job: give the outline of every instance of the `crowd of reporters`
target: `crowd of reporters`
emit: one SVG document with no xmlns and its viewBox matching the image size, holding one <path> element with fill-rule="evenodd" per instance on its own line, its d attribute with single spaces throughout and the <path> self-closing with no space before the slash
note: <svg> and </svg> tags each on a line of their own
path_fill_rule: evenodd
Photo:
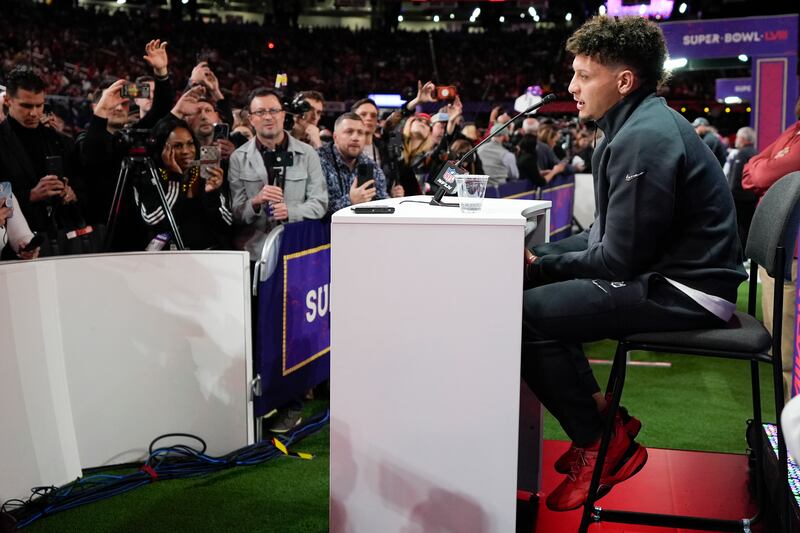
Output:
<svg viewBox="0 0 800 533">
<path fill-rule="evenodd" d="M 0 181 L 8 182 L 13 196 L 3 212 L 6 218 L 26 219 L 26 230 L 9 237 L 11 245 L 4 253 L 5 259 L 87 252 L 180 249 L 245 249 L 256 255 L 267 233 L 278 224 L 306 219 L 324 219 L 340 208 L 370 200 L 436 192 L 433 177 L 445 161 L 459 159 L 482 138 L 474 123 L 466 121 L 459 95 L 439 100 L 433 82 L 417 82 L 416 96 L 394 112 L 385 111 L 369 98 L 355 99 L 349 112 L 325 115 L 325 95 L 313 89 L 289 95 L 265 87 L 253 89 L 244 100 L 234 103 L 207 60 L 196 63 L 183 87 L 176 88 L 167 43 L 157 39 L 146 43 L 142 62 L 149 72 L 115 80 L 89 95 L 92 114 L 85 129 L 72 136 L 44 109 L 49 85 L 39 68 L 16 64 L 5 77 L 3 116 L 0 125 Z M 495 185 L 510 179 L 530 179 L 533 186 L 545 184 L 558 174 L 577 170 L 561 161 L 574 151 L 571 141 L 560 143 L 562 131 L 571 139 L 585 127 L 523 116 L 464 163 L 473 173 L 490 172 Z M 506 124 L 512 111 L 494 108 L 486 133 Z M 432 115 L 418 110 L 432 105 L 440 108 Z M 31 250 L 24 250 L 35 234 L 41 235 Z M 496 164 L 496 151 L 501 151 L 503 164 Z"/>
</svg>

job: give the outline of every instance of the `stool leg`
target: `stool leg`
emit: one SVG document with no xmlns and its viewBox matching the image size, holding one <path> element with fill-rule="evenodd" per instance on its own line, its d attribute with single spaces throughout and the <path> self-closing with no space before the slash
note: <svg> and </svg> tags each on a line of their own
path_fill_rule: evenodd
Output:
<svg viewBox="0 0 800 533">
<path fill-rule="evenodd" d="M 783 528 L 787 533 L 791 533 L 791 522 L 790 513 L 792 504 L 790 500 L 791 492 L 789 487 L 786 445 L 782 433 L 781 414 L 784 404 L 781 343 L 782 333 L 783 287 L 785 255 L 785 249 L 779 245 L 776 249 L 776 257 L 774 277 L 772 348 L 772 359 L 778 447 L 779 472 L 781 488 L 779 492 L 779 507 L 783 512 Z"/>
<path fill-rule="evenodd" d="M 752 395 L 753 407 L 753 421 L 755 428 L 755 438 L 757 439 L 752 448 L 755 462 L 756 482 L 755 488 L 756 494 L 757 509 L 756 513 L 750 521 L 754 523 L 760 519 L 764 508 L 765 492 L 762 473 L 764 461 L 762 454 L 763 449 L 760 443 L 763 429 L 760 394 L 760 386 L 759 363 L 756 361 L 750 360 L 751 372 Z"/>
<path fill-rule="evenodd" d="M 776 415 L 776 425 L 778 445 L 778 468 L 780 484 L 778 508 L 781 509 L 783 518 L 782 522 L 783 530 L 787 533 L 791 533 L 791 524 L 792 494 L 789 483 L 788 470 L 788 454 L 784 438 L 782 433 L 781 414 L 784 403 L 783 384 L 783 378 L 780 357 L 778 357 L 778 364 L 773 363 L 773 371 L 775 395 Z"/>
<path fill-rule="evenodd" d="M 583 513 L 578 533 L 586 533 L 590 524 L 595 508 L 596 495 L 600 480 L 605 459 L 610 441 L 624 383 L 626 371 L 626 364 L 627 346 L 621 341 L 618 345 L 612 369 L 612 375 L 609 379 L 609 384 L 612 388 L 612 399 L 607 411 L 601 443 L 587 498 L 583 508 Z"/>
<path fill-rule="evenodd" d="M 620 350 L 624 350 L 622 342 L 619 342 L 615 354 L 606 387 L 605 394 L 607 394 L 612 391 L 618 376 L 620 370 L 620 366 L 626 366 L 627 358 L 627 349 L 623 354 L 622 358 L 618 357 Z"/>
</svg>

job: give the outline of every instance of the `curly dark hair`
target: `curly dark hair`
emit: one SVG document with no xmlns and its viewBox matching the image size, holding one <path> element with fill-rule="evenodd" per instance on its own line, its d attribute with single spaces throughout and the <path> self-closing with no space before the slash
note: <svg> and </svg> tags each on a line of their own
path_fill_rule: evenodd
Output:
<svg viewBox="0 0 800 533">
<path fill-rule="evenodd" d="M 575 55 L 585 55 L 604 65 L 624 65 L 633 69 L 641 80 L 643 85 L 657 86 L 667 81 L 668 73 L 664 68 L 664 63 L 667 58 L 667 48 L 662 32 L 656 24 L 640 17 L 627 17 L 619 19 L 606 16 L 596 16 L 586 22 L 567 40 L 566 50 Z"/>
</svg>

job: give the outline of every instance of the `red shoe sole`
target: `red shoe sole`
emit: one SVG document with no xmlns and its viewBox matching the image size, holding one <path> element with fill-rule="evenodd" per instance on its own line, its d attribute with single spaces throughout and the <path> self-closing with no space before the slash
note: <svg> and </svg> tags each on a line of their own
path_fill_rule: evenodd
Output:
<svg viewBox="0 0 800 533">
<path fill-rule="evenodd" d="M 613 486 L 632 477 L 642 469 L 647 462 L 648 456 L 646 448 L 634 443 L 636 447 L 631 456 L 613 473 L 601 479 L 597 492 L 597 500 L 608 494 Z"/>
</svg>

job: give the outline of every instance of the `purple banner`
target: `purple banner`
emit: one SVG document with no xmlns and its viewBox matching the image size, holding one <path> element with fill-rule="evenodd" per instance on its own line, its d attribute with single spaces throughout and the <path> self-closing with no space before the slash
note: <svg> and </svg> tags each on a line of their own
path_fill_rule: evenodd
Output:
<svg viewBox="0 0 800 533">
<path fill-rule="evenodd" d="M 798 22 L 798 15 L 773 16 L 663 23 L 661 27 L 665 37 L 670 58 L 688 58 L 736 57 L 741 54 L 752 56 L 797 56 Z"/>
<path fill-rule="evenodd" d="M 284 256 L 283 343 L 282 341 L 283 376 L 287 375 L 328 353 L 330 349 L 330 302 L 329 295 L 330 273 L 330 243 L 319 247 Z"/>
<path fill-rule="evenodd" d="M 564 176 L 562 175 L 557 177 L 541 190 L 541 199 L 551 201 L 552 205 L 550 213 L 550 241 L 557 241 L 568 237 L 572 235 L 572 223 L 573 215 L 575 186 L 574 175 L 570 175 Z"/>
<path fill-rule="evenodd" d="M 716 81 L 716 92 L 715 96 L 717 101 L 723 101 L 727 98 L 732 97 L 737 97 L 746 102 L 751 102 L 753 87 L 752 78 L 718 78 Z"/>
<path fill-rule="evenodd" d="M 329 324 L 330 307 L 329 298 L 330 268 L 330 225 L 315 220 L 283 224 L 277 268 L 269 277 L 258 284 L 258 302 L 255 319 L 255 339 L 254 372 L 261 378 L 262 394 L 254 397 L 255 416 L 263 416 L 275 408 L 302 397 L 311 388 L 329 378 L 330 343 Z"/>
</svg>

